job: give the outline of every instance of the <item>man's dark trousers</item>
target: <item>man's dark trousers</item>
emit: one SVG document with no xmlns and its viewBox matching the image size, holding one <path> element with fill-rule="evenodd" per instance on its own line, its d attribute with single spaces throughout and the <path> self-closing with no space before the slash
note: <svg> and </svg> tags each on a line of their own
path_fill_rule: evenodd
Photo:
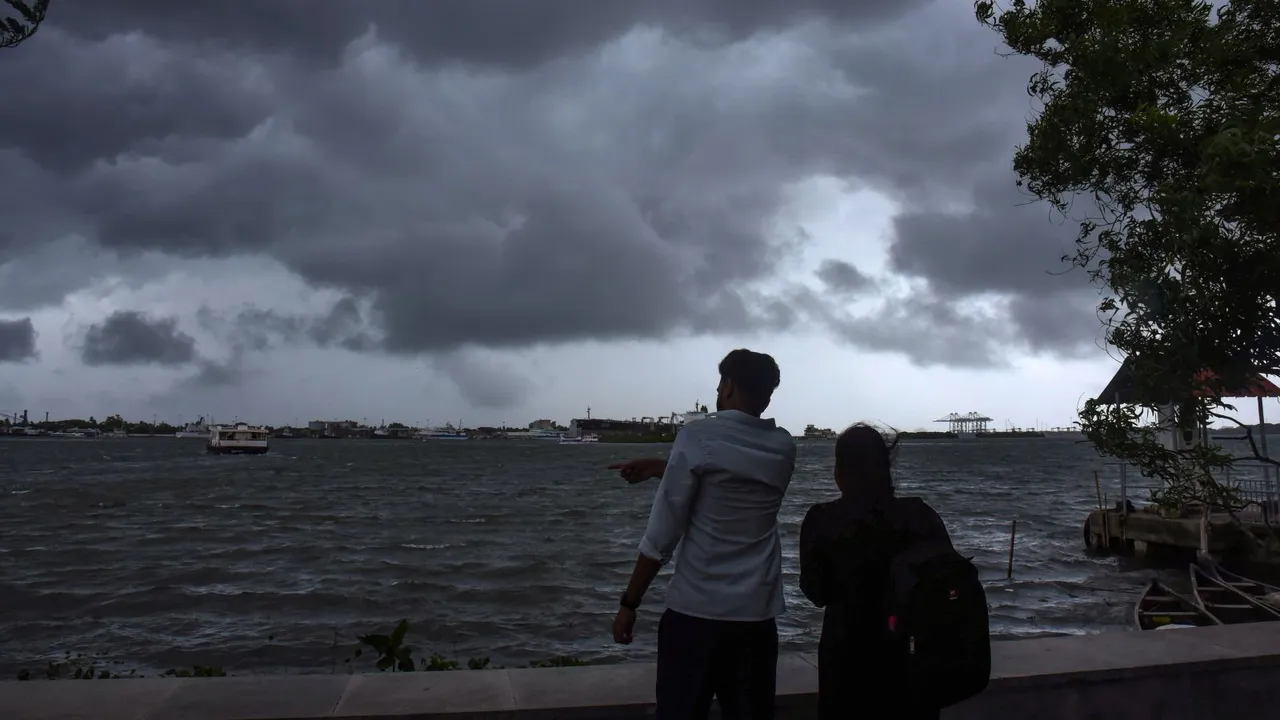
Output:
<svg viewBox="0 0 1280 720">
<path fill-rule="evenodd" d="M 759 621 L 732 621 L 698 618 L 667 609 L 659 622 L 656 697 L 656 720 L 701 720 L 708 717 L 713 696 L 719 701 L 722 718 L 726 720 L 773 720 L 778 652 L 777 628 L 775 619 Z"/>
</svg>

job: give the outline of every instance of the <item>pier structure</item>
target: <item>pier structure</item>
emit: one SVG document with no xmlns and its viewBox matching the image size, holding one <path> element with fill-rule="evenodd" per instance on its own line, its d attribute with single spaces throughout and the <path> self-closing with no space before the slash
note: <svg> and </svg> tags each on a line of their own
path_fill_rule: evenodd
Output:
<svg viewBox="0 0 1280 720">
<path fill-rule="evenodd" d="M 1254 459 L 1242 459 L 1222 470 L 1218 482 L 1235 490 L 1237 497 L 1249 504 L 1244 509 L 1230 513 L 1219 507 L 1160 508 L 1151 504 L 1151 491 L 1159 488 L 1159 481 L 1146 478 L 1125 463 L 1112 463 L 1116 470 L 1112 477 L 1097 477 L 1097 506 L 1084 521 L 1084 542 L 1086 549 L 1123 554 L 1174 556 L 1190 556 L 1203 547 L 1209 552 L 1251 564 L 1270 565 L 1280 564 L 1280 538 L 1272 527 L 1280 518 L 1280 467 Z M 1131 361 L 1126 359 L 1097 399 L 1110 404 L 1135 404 L 1141 402 L 1158 406 L 1154 423 L 1163 444 L 1170 450 L 1182 451 L 1213 442 L 1208 426 L 1190 427 L 1178 416 L 1171 398 L 1140 396 L 1140 386 Z M 1226 390 L 1225 399 L 1257 398 L 1259 423 L 1255 438 L 1261 455 L 1268 457 L 1263 398 L 1280 397 L 1280 388 L 1259 374 L 1245 380 L 1243 387 Z M 1207 369 L 1197 377 L 1203 382 L 1214 374 Z"/>
<path fill-rule="evenodd" d="M 109 682 L 36 681 L 0 683 L 0 717 L 27 720 L 287 720 L 347 718 L 370 720 L 513 720 L 653 718 L 655 666 L 649 662 L 568 668 L 199 678 L 132 679 Z M 1280 622 L 1179 629 L 1171 632 L 1139 631 L 993 642 L 991 684 L 983 693 L 942 711 L 943 720 L 1126 718 L 1159 718 L 1163 720 L 1280 720 L 1280 705 L 1275 702 L 1276 679 L 1280 676 Z M 782 655 L 778 661 L 775 703 L 777 720 L 817 716 L 817 658 L 813 655 Z"/>
<path fill-rule="evenodd" d="M 933 422 L 938 423 L 948 423 L 948 432 L 958 435 L 967 434 L 984 433 L 988 431 L 988 425 L 993 419 L 976 412 L 971 412 L 966 414 L 952 413 Z"/>
</svg>

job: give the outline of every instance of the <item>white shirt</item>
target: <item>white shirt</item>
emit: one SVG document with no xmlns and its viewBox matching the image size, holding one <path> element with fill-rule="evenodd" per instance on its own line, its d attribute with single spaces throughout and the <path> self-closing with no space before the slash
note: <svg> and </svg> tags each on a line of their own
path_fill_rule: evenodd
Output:
<svg viewBox="0 0 1280 720">
<path fill-rule="evenodd" d="M 642 555 L 666 563 L 680 544 L 679 558 L 667 594 L 667 607 L 685 615 L 718 620 L 757 621 L 776 617 L 784 611 L 781 563 L 781 542 L 776 518 L 795 469 L 796 447 L 793 436 L 774 422 L 734 410 L 722 411 L 684 426 L 676 437 L 639 549 Z"/>
</svg>

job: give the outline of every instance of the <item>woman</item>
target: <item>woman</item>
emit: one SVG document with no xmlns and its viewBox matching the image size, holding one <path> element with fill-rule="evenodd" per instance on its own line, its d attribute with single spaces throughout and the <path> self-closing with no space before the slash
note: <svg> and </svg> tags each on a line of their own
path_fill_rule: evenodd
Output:
<svg viewBox="0 0 1280 720">
<path fill-rule="evenodd" d="M 890 559 L 908 543 L 950 539 L 939 515 L 919 498 L 895 498 L 891 471 L 898 441 L 889 445 L 875 428 L 860 423 L 845 430 L 836 442 L 835 481 L 842 495 L 838 499 L 812 506 L 803 521 L 800 540 L 801 589 L 811 602 L 825 610 L 819 649 L 819 717 L 825 720 L 867 718 L 937 719 L 939 709 L 919 706 L 905 689 L 900 668 L 892 660 L 898 655 L 890 639 L 885 601 L 888 588 Z"/>
</svg>

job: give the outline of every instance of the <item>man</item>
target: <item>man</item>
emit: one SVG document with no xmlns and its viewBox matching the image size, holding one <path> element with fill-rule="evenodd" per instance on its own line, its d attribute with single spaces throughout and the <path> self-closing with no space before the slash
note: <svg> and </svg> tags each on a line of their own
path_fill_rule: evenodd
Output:
<svg viewBox="0 0 1280 720">
<path fill-rule="evenodd" d="M 668 460 L 646 459 L 610 466 L 631 483 L 662 476 L 630 581 L 622 596 L 612 632 L 617 643 L 631 643 L 638 605 L 655 576 L 680 543 L 680 555 L 667 594 L 667 607 L 658 625 L 657 720 L 707 718 L 713 696 L 718 699 L 724 718 L 773 718 L 778 642 L 775 618 L 784 611 L 781 565 L 781 543 L 776 518 L 795 467 L 796 447 L 793 437 L 771 419 L 761 418 L 781 380 L 778 366 L 771 356 L 739 348 L 729 353 L 720 364 L 716 414 L 686 425 L 677 435 Z"/>
</svg>

